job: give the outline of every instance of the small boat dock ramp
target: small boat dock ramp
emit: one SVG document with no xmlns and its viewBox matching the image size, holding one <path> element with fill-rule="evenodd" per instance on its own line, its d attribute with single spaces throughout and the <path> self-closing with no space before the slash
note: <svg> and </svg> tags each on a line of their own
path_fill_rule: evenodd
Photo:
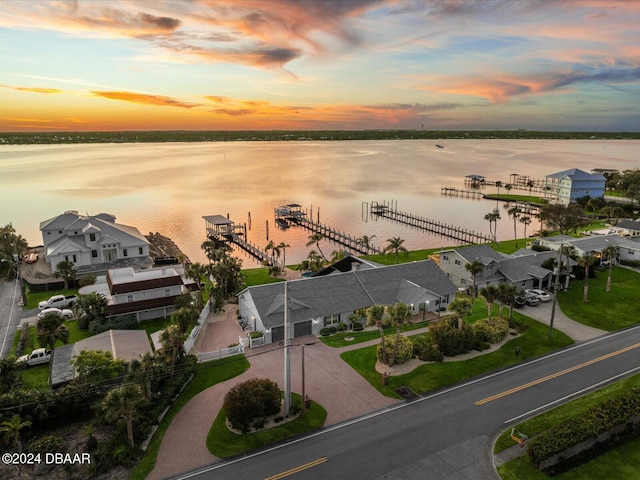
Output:
<svg viewBox="0 0 640 480">
<path fill-rule="evenodd" d="M 380 217 L 387 219 L 425 231 L 440 235 L 467 243 L 474 244 L 491 243 L 493 240 L 490 236 L 463 228 L 418 216 L 413 214 L 399 211 L 390 204 L 371 201 L 370 214 L 372 218 Z"/>
<path fill-rule="evenodd" d="M 213 241 L 224 243 L 233 243 L 265 265 L 272 266 L 277 264 L 277 259 L 252 243 L 246 240 L 246 226 L 236 224 L 227 217 L 220 215 L 211 215 L 202 217 L 206 223 L 206 237 Z"/>
<path fill-rule="evenodd" d="M 303 211 L 301 206 L 297 204 L 290 204 L 274 208 L 275 222 L 283 228 L 283 224 L 290 226 L 298 225 L 314 233 L 318 233 L 328 240 L 347 247 L 353 251 L 365 255 L 382 253 L 381 249 L 377 247 L 369 245 L 364 245 L 355 237 L 318 222 L 314 222 L 305 211 Z"/>
</svg>

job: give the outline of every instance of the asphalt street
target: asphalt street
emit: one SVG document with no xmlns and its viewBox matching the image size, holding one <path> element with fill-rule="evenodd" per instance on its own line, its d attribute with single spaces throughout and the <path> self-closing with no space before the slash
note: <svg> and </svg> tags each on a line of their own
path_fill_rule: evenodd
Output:
<svg viewBox="0 0 640 480">
<path fill-rule="evenodd" d="M 16 332 L 22 316 L 22 310 L 18 302 L 20 301 L 20 292 L 18 284 L 15 280 L 10 282 L 0 281 L 0 358 L 4 358 L 8 355 Z"/>
<path fill-rule="evenodd" d="M 215 464 L 199 471 L 181 475 L 173 478 L 222 479 L 269 479 L 284 478 L 294 474 L 296 479 L 396 479 L 433 478 L 471 480 L 497 478 L 493 463 L 492 444 L 497 435 L 509 426 L 599 387 L 640 370 L 640 326 L 603 336 L 519 365 L 486 375 L 392 407 L 324 429 L 314 434 L 235 459 Z"/>
</svg>

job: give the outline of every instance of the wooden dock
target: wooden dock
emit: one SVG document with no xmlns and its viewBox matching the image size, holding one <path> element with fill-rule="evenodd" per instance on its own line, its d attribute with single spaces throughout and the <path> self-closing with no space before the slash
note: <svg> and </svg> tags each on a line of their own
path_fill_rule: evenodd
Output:
<svg viewBox="0 0 640 480">
<path fill-rule="evenodd" d="M 206 223 L 206 234 L 209 239 L 220 242 L 234 244 L 247 253 L 266 266 L 271 266 L 278 265 L 278 260 L 275 255 L 271 255 L 253 243 L 246 240 L 245 227 L 241 225 L 236 224 L 228 218 L 221 215 L 203 216 Z"/>
<path fill-rule="evenodd" d="M 457 240 L 467 243 L 474 244 L 490 243 L 494 240 L 489 236 L 482 233 L 473 231 L 460 227 L 429 219 L 412 214 L 400 211 L 386 204 L 373 201 L 371 205 L 370 213 L 372 217 L 380 217 L 395 221 L 402 224 Z"/>
<path fill-rule="evenodd" d="M 326 239 L 347 247 L 351 250 L 364 255 L 377 254 L 383 253 L 379 247 L 362 245 L 357 238 L 326 225 L 319 222 L 315 222 L 304 212 L 299 208 L 286 208 L 290 206 L 279 207 L 274 210 L 276 222 L 286 222 L 290 225 L 298 225 L 314 233 L 319 233 Z M 298 207 L 300 205 L 292 204 Z"/>
<path fill-rule="evenodd" d="M 467 190 L 459 189 L 451 187 L 441 187 L 441 195 L 458 196 L 462 196 L 476 198 L 484 198 L 485 194 L 479 191 L 475 190 Z"/>
</svg>

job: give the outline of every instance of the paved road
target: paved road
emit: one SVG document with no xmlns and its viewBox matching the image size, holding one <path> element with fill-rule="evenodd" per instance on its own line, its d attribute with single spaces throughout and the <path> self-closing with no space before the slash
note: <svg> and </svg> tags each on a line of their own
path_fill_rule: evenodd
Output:
<svg viewBox="0 0 640 480">
<path fill-rule="evenodd" d="M 20 292 L 18 284 L 15 280 L 10 282 L 0 281 L 0 358 L 5 358 L 9 353 L 18 324 L 19 325 L 22 312 L 18 303 L 20 299 Z"/>
<path fill-rule="evenodd" d="M 510 425 L 558 405 L 599 386 L 640 370 L 640 326 L 630 329 L 599 337 L 538 359 L 443 390 L 411 402 L 389 407 L 369 415 L 333 426 L 313 435 L 240 458 L 213 465 L 196 473 L 182 475 L 174 478 L 222 479 L 263 479 L 299 468 L 296 479 L 356 478 L 379 479 L 438 478 L 469 480 L 496 478 L 491 449 L 492 438 Z"/>
</svg>

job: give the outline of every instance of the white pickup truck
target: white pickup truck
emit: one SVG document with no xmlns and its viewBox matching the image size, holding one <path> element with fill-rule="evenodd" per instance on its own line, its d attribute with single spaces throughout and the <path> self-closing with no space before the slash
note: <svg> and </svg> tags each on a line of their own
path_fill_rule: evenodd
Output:
<svg viewBox="0 0 640 480">
<path fill-rule="evenodd" d="M 77 296 L 73 295 L 69 296 L 61 295 L 54 295 L 47 300 L 39 302 L 38 309 L 43 310 L 49 308 L 59 308 L 61 309 L 71 307 L 77 300 Z"/>
<path fill-rule="evenodd" d="M 16 363 L 20 363 L 24 362 L 27 366 L 31 366 L 50 362 L 51 355 L 51 351 L 44 348 L 40 348 L 31 352 L 31 354 L 20 356 L 16 361 Z"/>
</svg>

